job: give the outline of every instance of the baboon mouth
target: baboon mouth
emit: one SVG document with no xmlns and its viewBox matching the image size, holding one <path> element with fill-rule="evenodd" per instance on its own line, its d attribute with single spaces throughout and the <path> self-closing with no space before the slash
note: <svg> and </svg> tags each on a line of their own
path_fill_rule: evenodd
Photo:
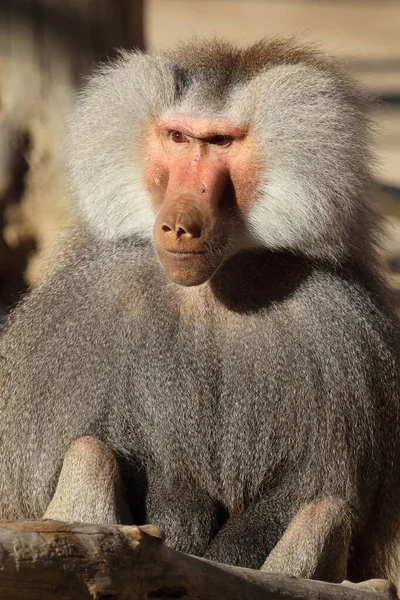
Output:
<svg viewBox="0 0 400 600">
<path fill-rule="evenodd" d="M 176 251 L 168 250 L 159 247 L 160 250 L 170 255 L 177 257 L 183 257 L 200 256 L 204 256 L 208 253 L 205 251 L 195 251 L 197 252 L 191 251 Z"/>
<path fill-rule="evenodd" d="M 198 258 L 196 257 L 203 258 L 210 254 L 205 250 L 189 251 L 191 250 L 174 250 L 166 248 L 156 243 L 156 248 L 157 252 L 164 254 L 166 257 L 179 259 L 180 258 Z"/>
<path fill-rule="evenodd" d="M 170 280 L 181 285 L 187 286 L 198 285 L 203 283 L 208 280 L 219 266 L 221 262 L 221 257 L 214 255 L 206 250 L 192 251 L 184 251 L 168 250 L 157 245 L 157 254 L 166 275 Z"/>
</svg>

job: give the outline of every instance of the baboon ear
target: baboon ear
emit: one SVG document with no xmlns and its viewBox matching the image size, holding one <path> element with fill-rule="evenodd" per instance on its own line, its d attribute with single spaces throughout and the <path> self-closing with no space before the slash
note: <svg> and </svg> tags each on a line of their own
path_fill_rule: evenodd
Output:
<svg viewBox="0 0 400 600">
<path fill-rule="evenodd" d="M 135 53 L 124 53 L 119 60 L 99 70 L 92 78 L 78 101 L 70 121 L 70 132 L 67 142 L 68 159 L 72 186 L 78 206 L 84 218 L 100 237 L 107 239 L 124 238 L 135 234 L 150 239 L 154 216 L 148 196 L 142 184 L 141 166 L 142 152 L 142 130 L 144 123 L 165 111 L 173 103 L 175 91 L 173 73 L 170 63 L 166 58 Z"/>
</svg>

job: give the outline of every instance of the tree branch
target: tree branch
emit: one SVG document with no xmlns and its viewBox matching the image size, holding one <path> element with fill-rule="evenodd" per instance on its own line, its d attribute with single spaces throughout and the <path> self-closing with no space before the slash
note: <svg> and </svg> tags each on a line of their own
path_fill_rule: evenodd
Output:
<svg viewBox="0 0 400 600">
<path fill-rule="evenodd" d="M 80 524 L 69 524 L 56 521 L 16 521 L 12 522 L 0 522 L 0 599 L 5 600 L 113 600 L 138 600 L 179 598 L 189 600 L 286 600 L 388 600 L 389 593 L 379 593 L 338 585 L 298 579 L 278 574 L 273 574 L 217 564 L 172 550 L 163 544 L 161 533 L 153 526 L 100 526 Z"/>
</svg>

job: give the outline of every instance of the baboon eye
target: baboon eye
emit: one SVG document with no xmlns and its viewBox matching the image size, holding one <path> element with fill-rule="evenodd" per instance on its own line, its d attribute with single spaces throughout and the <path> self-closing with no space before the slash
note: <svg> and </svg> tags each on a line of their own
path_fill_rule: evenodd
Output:
<svg viewBox="0 0 400 600">
<path fill-rule="evenodd" d="M 209 143 L 214 145 L 223 146 L 227 146 L 232 142 L 232 138 L 229 136 L 221 135 L 217 135 L 210 138 Z"/>
<path fill-rule="evenodd" d="M 190 141 L 189 140 L 182 132 L 178 131 L 174 130 L 176 131 L 172 131 L 170 135 L 171 139 L 176 143 L 187 143 Z"/>
</svg>

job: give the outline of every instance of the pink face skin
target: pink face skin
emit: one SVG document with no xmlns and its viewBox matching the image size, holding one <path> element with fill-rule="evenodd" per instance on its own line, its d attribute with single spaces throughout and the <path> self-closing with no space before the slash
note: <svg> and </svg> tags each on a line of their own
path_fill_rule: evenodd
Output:
<svg viewBox="0 0 400 600">
<path fill-rule="evenodd" d="M 167 276 L 173 281 L 182 285 L 197 285 L 208 280 L 222 262 L 228 245 L 233 240 L 234 226 L 239 221 L 233 217 L 250 208 L 257 179 L 257 162 L 255 158 L 255 138 L 244 128 L 236 125 L 226 118 L 212 117 L 195 117 L 174 114 L 152 124 L 145 132 L 145 153 L 144 180 L 158 214 L 154 225 L 153 236 L 158 256 Z"/>
</svg>

